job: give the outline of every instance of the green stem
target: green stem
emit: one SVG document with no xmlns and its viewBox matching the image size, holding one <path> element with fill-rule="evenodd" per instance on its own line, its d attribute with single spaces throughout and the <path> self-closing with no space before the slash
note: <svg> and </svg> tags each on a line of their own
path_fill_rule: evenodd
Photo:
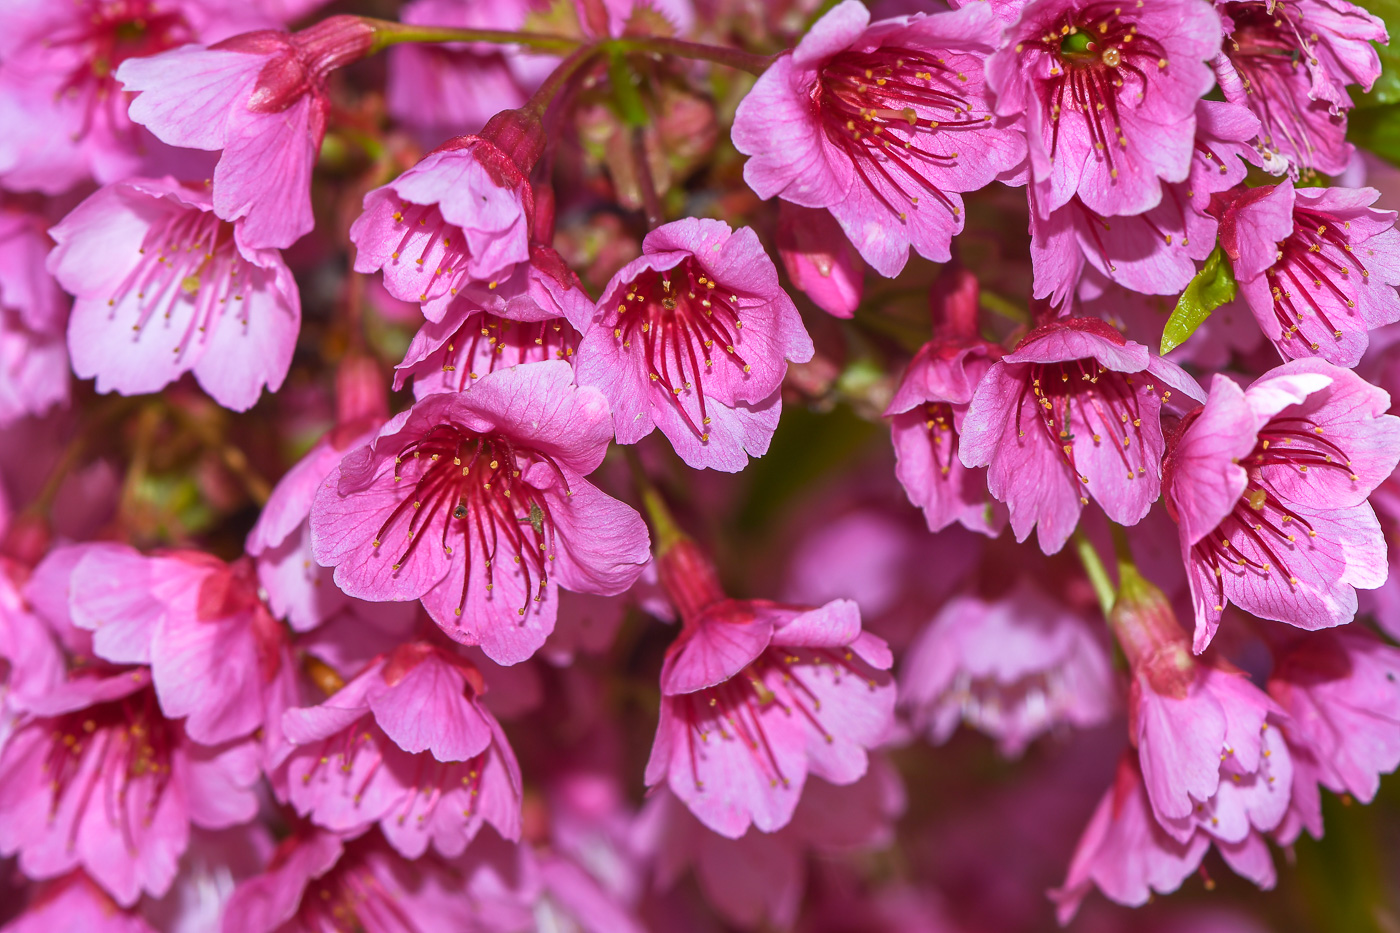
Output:
<svg viewBox="0 0 1400 933">
<path fill-rule="evenodd" d="M 1116 588 L 1095 547 L 1081 531 L 1076 531 L 1072 538 L 1074 547 L 1097 597 L 1105 618 L 1109 616 L 1116 598 Z"/>
<path fill-rule="evenodd" d="M 532 113 L 542 118 L 555 97 L 575 73 L 582 67 L 590 62 L 602 50 L 600 45 L 578 47 L 553 70 L 520 110 L 526 113 Z"/>
<path fill-rule="evenodd" d="M 654 553 L 658 558 L 672 547 L 687 537 L 678 525 L 660 493 L 651 482 L 633 446 L 624 446 L 623 450 L 654 534 L 653 547 Z"/>
<path fill-rule="evenodd" d="M 454 42 L 520 45 L 547 52 L 567 53 L 585 44 L 585 40 L 572 37 L 506 30 L 457 28 L 432 26 L 422 26 L 365 17 L 364 21 L 374 29 L 375 35 L 371 55 L 393 45 L 408 43 L 445 43 Z"/>
<path fill-rule="evenodd" d="M 659 36 L 648 36 L 610 40 L 605 43 L 610 49 L 621 52 L 638 51 L 711 62 L 757 75 L 764 73 L 773 62 L 774 57 L 746 52 L 736 49 Z"/>
</svg>

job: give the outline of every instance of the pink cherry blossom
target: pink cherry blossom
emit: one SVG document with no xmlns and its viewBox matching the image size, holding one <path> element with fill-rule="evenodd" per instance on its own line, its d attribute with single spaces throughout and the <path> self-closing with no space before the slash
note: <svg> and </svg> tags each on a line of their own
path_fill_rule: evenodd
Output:
<svg viewBox="0 0 1400 933">
<path fill-rule="evenodd" d="M 1316 358 L 1350 368 L 1359 362 L 1368 344 L 1368 331 L 1400 320 L 1400 264 L 1395 260 L 1400 234 L 1394 228 L 1396 212 L 1374 210 L 1370 206 L 1380 195 L 1375 189 L 1298 188 L 1286 179 L 1277 186 L 1252 189 L 1242 195 L 1225 211 L 1221 241 L 1233 261 L 1240 291 L 1264 333 L 1285 359 Z"/>
<path fill-rule="evenodd" d="M 1197 869 L 1210 846 L 1210 837 L 1197 831 L 1182 842 L 1173 837 L 1155 820 L 1136 757 L 1129 752 L 1120 759 L 1114 782 L 1102 798 L 1078 842 L 1064 882 L 1059 889 L 1050 892 L 1061 926 L 1069 923 L 1092 887 L 1097 887 L 1109 899 L 1128 906 L 1141 906 L 1149 901 L 1154 893 L 1167 894 L 1176 891 L 1185 879 Z"/>
<path fill-rule="evenodd" d="M 906 16 L 871 24 L 868 8 L 855 0 L 846 0 L 821 17 L 791 53 L 778 57 L 737 109 L 733 131 L 734 146 L 751 158 L 745 167 L 745 180 L 762 199 L 777 196 L 804 207 L 828 209 L 867 263 L 882 275 L 893 277 L 905 267 L 910 248 L 928 259 L 947 261 L 951 238 L 964 226 L 962 192 L 977 190 L 1022 163 L 1026 147 L 1020 129 L 992 114 L 983 79 L 984 65 L 994 46 L 1000 25 L 983 3 L 943 14 Z"/>
<path fill-rule="evenodd" d="M 579 384 L 600 389 L 611 405 L 618 443 L 634 444 L 658 427 L 689 466 L 737 472 L 766 452 L 782 406 L 778 391 L 789 362 L 807 362 L 815 351 L 794 305 L 779 284 L 776 269 L 751 228 L 732 229 L 722 221 L 689 218 L 657 228 L 643 240 L 642 255 L 622 268 L 605 287 L 592 323 L 585 332 L 575 359 Z"/>
<path fill-rule="evenodd" d="M 1290 717 L 1282 728 L 1291 748 L 1305 748 L 1314 763 L 1313 781 L 1368 804 L 1378 791 L 1380 776 L 1394 771 L 1400 763 L 1400 651 L 1367 632 L 1350 627 L 1289 638 L 1278 655 L 1267 686 L 1270 694 Z"/>
<path fill-rule="evenodd" d="M 1176 393 L 1200 400 L 1202 394 L 1192 378 L 1177 366 L 1156 356 L 1097 319 L 1075 318 L 1043 324 L 1022 339 L 1015 350 L 993 365 L 976 389 L 961 427 L 959 454 L 965 467 L 987 466 L 990 493 L 1007 504 L 1017 540 L 1022 542 L 1038 522 L 1040 547 L 1048 554 L 1058 551 L 1070 535 L 1090 494 L 1113 521 L 1131 526 L 1143 518 L 1160 493 L 1160 463 L 1165 446 L 1160 423 L 1161 407 Z"/>
<path fill-rule="evenodd" d="M 662 561 L 662 577 L 679 608 L 686 628 L 668 650 L 661 676 L 661 716 L 646 773 L 648 787 L 664 782 L 701 822 L 721 835 L 739 839 L 751 824 L 764 832 L 776 831 L 790 822 L 809 773 L 840 786 L 855 782 L 867 771 L 867 750 L 884 739 L 892 724 L 894 700 L 890 651 L 882 640 L 861 631 L 859 610 L 850 600 L 837 600 L 815 610 L 762 601 L 724 599 L 711 570 L 686 555 L 692 544 L 675 546 Z"/>
<path fill-rule="evenodd" d="M 330 103 L 326 88 L 327 74 L 368 54 L 374 35 L 372 27 L 357 17 L 337 15 L 295 34 L 263 30 L 227 39 L 212 46 L 185 45 L 157 55 L 123 62 L 115 75 L 128 92 L 140 92 L 130 106 L 130 118 L 170 145 L 222 153 L 213 175 L 212 209 L 218 217 L 229 222 L 244 220 L 238 231 L 240 244 L 252 249 L 285 248 L 314 227 L 310 198 L 310 175 L 325 134 Z"/>
<path fill-rule="evenodd" d="M 1387 573 L 1385 543 L 1367 495 L 1392 472 L 1400 455 L 1400 420 L 1386 414 L 1388 396 L 1347 370 L 1317 360 L 1300 360 L 1275 368 L 1244 391 L 1223 375 L 1215 378 L 1205 407 L 1189 418 L 1164 467 L 1167 506 L 1176 520 L 1196 615 L 1194 649 L 1199 653 L 1211 642 L 1227 600 L 1260 617 L 1312 630 L 1347 623 L 1357 611 L 1355 589 L 1375 589 Z"/>
<path fill-rule="evenodd" d="M 148 670 L 79 673 L 28 709 L 30 714 L 0 752 L 0 854 L 18 854 L 21 869 L 32 878 L 53 878 L 80 867 L 122 906 L 131 906 L 143 892 L 159 897 L 170 886 L 189 838 L 191 823 L 209 828 L 225 827 L 251 819 L 257 806 L 252 786 L 259 776 L 257 748 L 251 741 L 207 747 L 191 742 L 181 725 L 162 717 Z"/>
<path fill-rule="evenodd" d="M 285 760 L 285 795 L 300 813 L 333 832 L 352 833 L 377 822 L 387 841 L 407 858 L 418 858 L 430 845 L 446 856 L 458 856 L 486 822 L 507 839 L 519 839 L 521 782 L 517 761 L 495 718 L 480 705 L 479 696 L 486 689 L 480 674 L 469 662 L 422 642 L 403 644 L 368 667 L 319 706 L 287 711 L 282 722 L 287 739 L 296 747 Z"/>
<path fill-rule="evenodd" d="M 82 203 L 50 232 L 58 244 L 47 261 L 54 277 L 77 298 L 68 327 L 68 342 L 75 372 L 82 378 L 96 377 L 98 392 L 153 393 L 191 370 L 202 387 L 223 406 L 242 411 L 255 404 L 264 386 L 276 392 L 287 374 L 300 325 L 300 298 L 292 275 L 275 250 L 252 249 L 241 242 L 237 226 L 223 222 L 213 213 L 208 192 L 167 179 L 138 179 L 105 187 Z"/>
<path fill-rule="evenodd" d="M 820 308 L 836 317 L 851 318 L 859 305 L 863 290 L 864 264 L 829 211 L 802 207 L 785 200 L 779 202 L 777 241 L 779 254 L 785 269 L 796 287 L 805 294 Z"/>
<path fill-rule="evenodd" d="M 389 422 L 373 442 L 350 453 L 318 492 L 311 513 L 312 548 L 319 563 L 335 567 L 335 583 L 350 596 L 372 600 L 422 600 L 430 615 L 448 635 L 465 644 L 479 644 L 497 663 L 514 664 L 532 655 L 552 630 L 557 610 L 557 587 L 612 596 L 629 588 L 649 556 L 646 528 L 633 509 L 606 496 L 583 477 L 601 463 L 612 429 L 605 398 L 594 389 L 573 387 L 573 372 L 565 361 L 551 361 L 498 371 L 480 379 L 467 392 L 431 395 Z"/>
<path fill-rule="evenodd" d="M 38 885 L 22 914 L 3 928 L 6 933 L 41 933 L 89 931 L 93 933 L 156 933 L 139 913 L 122 909 L 99 887 L 80 870 L 53 881 Z"/>
<path fill-rule="evenodd" d="M 1072 296 L 1087 265 L 1099 275 L 1141 294 L 1178 295 L 1196 273 L 1196 262 L 1205 259 L 1215 247 L 1218 222 L 1208 211 L 1212 194 L 1232 188 L 1243 180 L 1253 153 L 1248 143 L 1258 134 L 1259 122 L 1243 107 L 1201 99 L 1196 106 L 1196 136 L 1187 180 L 1163 185 L 1161 202 L 1144 212 L 1128 217 L 1104 217 L 1089 208 L 1079 195 L 1044 217 L 1037 207 L 1037 189 L 1031 188 L 1031 255 L 1035 273 L 1034 295 L 1062 308 Z"/>
<path fill-rule="evenodd" d="M 1345 140 L 1346 125 L 1345 112 L 1353 106 L 1345 86 L 1356 85 L 1368 91 L 1382 69 L 1372 42 L 1386 42 L 1384 23 L 1360 7 L 1345 0 L 1215 0 L 1227 33 L 1215 65 L 1221 89 L 1227 100 L 1249 106 L 1262 122 L 1257 145 L 1270 171 L 1342 173 L 1353 150 Z"/>
<path fill-rule="evenodd" d="M 958 596 L 948 601 L 911 645 L 901 667 L 900 705 L 908 712 L 913 728 L 939 745 L 948 739 L 961 721 L 994 737 L 1004 755 L 1017 756 L 1040 734 L 1058 727 L 1088 728 L 1106 722 L 1117 704 L 1116 689 L 1107 647 L 1084 620 L 1049 599 L 1024 579 L 1006 597 L 989 602 L 974 596 Z"/>
<path fill-rule="evenodd" d="M 67 312 L 67 301 L 51 276 L 44 271 L 44 262 L 52 245 L 44 231 L 44 217 L 27 204 L 0 195 L 0 428 L 26 415 L 41 415 L 56 405 L 66 404 L 69 396 L 68 359 L 62 334 Z"/>
<path fill-rule="evenodd" d="M 1221 34 L 1219 16 L 1203 0 L 1166 0 L 1138 5 L 1120 5 L 1083 0 L 1029 0 L 987 63 L 987 84 L 996 97 L 996 114 L 1024 119 L 1035 208 L 1044 219 L 1077 196 L 1090 211 L 1103 216 L 1140 214 L 1157 206 L 1163 200 L 1163 183 L 1185 182 L 1191 168 L 1198 99 L 1214 84 L 1208 61 L 1218 53 Z"/>
</svg>

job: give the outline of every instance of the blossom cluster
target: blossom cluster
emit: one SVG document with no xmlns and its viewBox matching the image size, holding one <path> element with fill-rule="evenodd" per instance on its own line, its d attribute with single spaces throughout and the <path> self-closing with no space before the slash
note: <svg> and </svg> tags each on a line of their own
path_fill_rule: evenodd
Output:
<svg viewBox="0 0 1400 933">
<path fill-rule="evenodd" d="M 0 812 L 0 931 L 307 933 L 848 929 L 1012 932 L 1045 928 L 1254 931 L 1287 910 L 1253 889 L 1298 888 L 1335 812 L 1323 793 L 1370 804 L 1400 762 L 1400 580 L 1388 577 L 1400 509 L 1400 178 L 1383 131 L 1399 124 L 1385 20 L 1350 0 L 421 0 L 401 4 L 283 0 L 0 0 Z M 1223 870 L 1249 881 L 1212 904 L 1139 906 Z M 1389 923 L 1400 908 L 1383 893 L 1365 909 Z M 1324 899 L 1309 929 L 1337 919 Z"/>
</svg>

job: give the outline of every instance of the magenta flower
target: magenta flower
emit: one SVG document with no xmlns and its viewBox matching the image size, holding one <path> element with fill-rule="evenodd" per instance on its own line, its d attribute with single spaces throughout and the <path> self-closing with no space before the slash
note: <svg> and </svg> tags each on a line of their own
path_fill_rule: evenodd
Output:
<svg viewBox="0 0 1400 933">
<path fill-rule="evenodd" d="M 1001 26 L 983 3 L 949 13 L 901 17 L 872 24 L 865 4 L 846 0 L 817 22 L 791 53 L 777 58 L 738 107 L 732 136 L 739 151 L 752 157 L 745 167 L 745 180 L 761 198 L 779 197 L 804 207 L 829 209 L 865 261 L 881 275 L 893 277 L 904 268 L 910 248 L 934 261 L 948 261 L 951 237 L 964 226 L 962 193 L 979 189 L 1023 162 L 1026 143 L 1013 123 L 995 118 L 987 101 L 983 73 Z"/>
<path fill-rule="evenodd" d="M 411 377 L 415 397 L 421 399 L 435 393 L 464 391 L 480 378 L 492 372 L 517 365 L 550 360 L 572 361 L 580 342 L 579 331 L 563 317 L 534 321 L 519 321 L 493 314 L 466 298 L 459 298 L 448 306 L 441 321 L 425 323 L 415 335 L 401 363 L 396 366 L 393 385 L 396 391 L 402 389 Z"/>
<path fill-rule="evenodd" d="M 1077 524 L 1080 511 L 1091 494 L 1112 521 L 1131 526 L 1143 518 L 1160 493 L 1160 465 L 1165 446 L 1160 423 L 1161 406 L 1176 392 L 1198 400 L 1204 396 L 1194 380 L 1176 365 L 1152 355 L 1146 347 L 1127 340 L 1099 319 L 1074 318 L 1042 324 L 1021 340 L 1015 350 L 993 365 L 977 388 L 961 426 L 959 456 L 966 467 L 988 466 L 989 492 L 1009 506 L 1011 526 L 1021 542 L 1038 522 L 1040 547 L 1047 553 L 1058 552 Z"/>
<path fill-rule="evenodd" d="M 991 603 L 974 596 L 958 596 L 948 601 L 911 645 L 901 665 L 900 706 L 907 711 L 913 728 L 938 745 L 948 740 L 961 721 L 995 738 L 1003 755 L 1018 756 L 1039 735 L 1061 726 L 1088 728 L 1108 721 L 1118 702 L 1107 646 L 1083 620 L 1047 598 L 1024 579 L 1006 597 Z"/>
<path fill-rule="evenodd" d="M 295 694 L 295 668 L 287 640 L 258 597 L 252 563 L 244 558 L 231 566 L 200 552 L 177 552 L 148 557 L 123 544 L 77 545 L 67 587 L 73 625 L 93 632 L 93 651 L 98 657 L 117 664 L 147 664 L 162 711 L 169 718 L 185 718 L 185 729 L 193 740 L 212 745 L 243 737 L 262 726 L 274 731 L 284 707 Z"/>
<path fill-rule="evenodd" d="M 658 427 L 689 466 L 737 472 L 766 452 L 782 406 L 778 391 L 789 362 L 807 362 L 814 354 L 812 343 L 792 302 L 779 285 L 776 269 L 751 228 L 732 229 L 721 221 L 687 218 L 656 229 L 643 239 L 643 255 L 624 266 L 607 284 L 579 347 L 576 365 L 580 385 L 595 386 L 609 399 L 619 444 L 634 444 Z"/>
<path fill-rule="evenodd" d="M 1282 729 L 1291 749 L 1306 749 L 1313 766 L 1309 778 L 1335 792 L 1348 794 L 1363 803 L 1369 803 L 1378 791 L 1380 775 L 1393 772 L 1400 763 L 1400 651 L 1367 632 L 1352 627 L 1292 638 L 1278 655 L 1267 688 L 1289 717 Z"/>
<path fill-rule="evenodd" d="M 130 117 L 170 145 L 222 153 L 213 175 L 212 209 L 219 218 L 231 222 L 240 220 L 239 241 L 251 249 L 286 248 L 313 228 L 309 179 L 325 134 L 330 103 L 326 88 L 327 74 L 368 54 L 375 33 L 370 25 L 356 17 L 336 15 L 298 33 L 260 31 L 237 36 L 208 47 L 188 44 L 154 56 L 124 61 L 115 75 L 128 92 L 140 92 L 130 106 Z"/>
<path fill-rule="evenodd" d="M 260 775 L 258 749 L 251 741 L 214 747 L 193 744 L 180 724 L 163 718 L 145 668 L 87 676 L 76 675 L 28 709 L 30 714 L 0 751 L 0 854 L 18 855 L 20 868 L 31 878 L 52 878 L 80 867 L 123 907 L 133 905 L 143 892 L 158 897 L 169 888 L 189 839 L 191 823 L 208 828 L 226 827 L 250 820 L 258 807 L 252 787 Z"/>
<path fill-rule="evenodd" d="M 311 514 L 312 546 L 318 563 L 335 567 L 335 583 L 350 596 L 376 601 L 422 599 L 430 615 L 447 634 L 463 644 L 478 644 L 497 663 L 514 664 L 534 654 L 552 629 L 557 611 L 557 587 L 612 596 L 629 588 L 649 558 L 649 540 L 642 519 L 629 507 L 604 495 L 583 477 L 601 463 L 612 431 L 605 398 L 594 389 L 573 387 L 573 373 L 566 362 L 554 361 L 502 370 L 484 377 L 464 393 L 431 395 L 389 422 L 370 445 L 351 452 L 318 492 Z"/>
<path fill-rule="evenodd" d="M 16 202 L 0 198 L 0 428 L 28 415 L 40 415 L 57 405 L 67 404 L 69 393 L 69 367 L 63 334 L 68 301 L 43 266 L 52 245 L 44 232 L 45 218 Z"/>
<path fill-rule="evenodd" d="M 1208 211 L 1212 194 L 1228 190 L 1242 181 L 1253 153 L 1248 143 L 1258 134 L 1259 122 L 1245 108 L 1229 104 L 1203 100 L 1197 102 L 1195 144 L 1187 181 L 1162 185 L 1162 198 L 1154 208 L 1128 217 L 1105 217 L 1092 211 L 1079 196 L 1042 217 L 1035 188 L 1031 188 L 1031 257 L 1035 272 L 1034 293 L 1037 298 L 1049 298 L 1054 307 L 1066 307 L 1087 264 L 1100 276 L 1141 294 L 1178 295 L 1196 273 L 1196 262 L 1205 259 L 1215 247 L 1218 223 Z"/>
<path fill-rule="evenodd" d="M 208 192 L 167 179 L 139 179 L 108 186 L 87 199 L 50 231 L 58 244 L 49 258 L 49 268 L 60 283 L 77 297 L 67 330 L 74 371 L 82 378 L 96 377 L 98 391 L 129 395 L 156 392 L 189 371 L 219 404 L 240 411 L 253 407 L 265 386 L 276 392 L 287 374 L 300 325 L 300 298 L 292 276 L 276 250 L 251 249 L 242 242 L 239 227 L 223 222 L 212 211 Z"/>
<path fill-rule="evenodd" d="M 298 812 L 334 832 L 352 833 L 377 822 L 387 841 L 407 858 L 419 858 L 430 845 L 446 856 L 458 855 L 486 822 L 507 839 L 519 839 L 521 780 L 515 757 L 496 720 L 478 700 L 485 687 L 480 674 L 469 662 L 421 642 L 404 644 L 370 665 L 318 707 L 288 710 L 283 719 L 284 734 L 296 748 L 285 760 L 285 794 Z"/>
<path fill-rule="evenodd" d="M 1400 419 L 1385 414 L 1390 398 L 1347 370 L 1316 360 L 1300 360 L 1275 368 L 1244 391 L 1223 375 L 1215 377 L 1207 405 L 1191 416 L 1164 466 L 1167 507 L 1177 522 L 1196 615 L 1194 649 L 1198 654 L 1211 642 L 1227 600 L 1260 617 L 1312 630 L 1350 622 L 1357 608 L 1355 588 L 1375 589 L 1386 579 L 1386 545 L 1367 495 L 1392 473 L 1400 456 Z"/>
<path fill-rule="evenodd" d="M 851 319 L 861 300 L 865 267 L 859 255 L 829 211 L 802 207 L 787 201 L 780 201 L 777 240 L 779 255 L 793 284 L 823 310 L 839 318 Z"/>
<path fill-rule="evenodd" d="M 1140 906 L 1151 900 L 1153 893 L 1166 894 L 1176 891 L 1185 879 L 1197 869 L 1211 845 L 1209 836 L 1196 832 L 1181 842 L 1172 836 L 1155 820 L 1136 757 L 1129 752 L 1120 759 L 1114 781 L 1097 806 L 1076 847 L 1066 878 L 1061 887 L 1050 892 L 1061 925 L 1069 924 L 1089 890 L 1096 886 L 1110 900 L 1128 906 Z"/>
<path fill-rule="evenodd" d="M 54 881 L 37 885 L 25 910 L 4 927 L 5 933 L 49 933 L 56 930 L 90 933 L 156 933 L 138 912 L 123 910 L 83 872 L 76 871 Z"/>
<path fill-rule="evenodd" d="M 1369 91 L 1382 68 L 1372 42 L 1387 42 L 1384 23 L 1357 5 L 1340 0 L 1215 0 L 1227 33 L 1214 66 L 1226 100 L 1247 105 L 1263 121 L 1257 145 L 1268 169 L 1275 172 L 1315 171 L 1334 176 L 1345 170 L 1353 148 L 1345 140 L 1346 126 L 1345 111 L 1353 106 L 1345 86 L 1356 84 Z"/>
<path fill-rule="evenodd" d="M 1400 320 L 1400 261 L 1396 261 L 1400 233 L 1394 230 L 1396 213 L 1369 208 L 1380 195 L 1375 189 L 1297 188 L 1287 178 L 1277 186 L 1249 189 L 1227 209 L 1222 226 L 1222 244 L 1232 258 L 1241 293 L 1265 334 L 1285 359 L 1317 358 L 1342 366 L 1356 366 L 1368 346 L 1368 331 Z"/>
<path fill-rule="evenodd" d="M 764 832 L 774 832 L 790 822 L 809 773 L 839 786 L 856 782 L 867 770 L 867 750 L 882 742 L 892 726 L 895 690 L 887 671 L 893 659 L 884 641 L 861 630 L 859 609 L 850 600 L 835 600 L 817 610 L 757 600 L 725 599 L 707 562 L 688 541 L 673 546 L 662 559 L 661 575 L 684 621 L 683 633 L 668 649 L 661 673 L 661 716 L 645 775 L 648 787 L 663 783 L 709 828 L 729 838 L 740 838 L 751 824 Z"/>
<path fill-rule="evenodd" d="M 1220 50 L 1220 17 L 1202 0 L 1161 0 L 1151 3 L 1122 5 L 1084 0 L 1029 0 L 987 63 L 987 83 L 996 98 L 996 114 L 1005 117 L 1024 117 L 1035 206 L 1043 219 L 1077 196 L 1090 211 L 1103 216 L 1140 214 L 1158 205 L 1163 197 L 1162 182 L 1185 182 L 1191 167 L 1197 101 L 1215 83 L 1207 62 Z"/>
<path fill-rule="evenodd" d="M 398 299 L 422 303 L 428 320 L 441 321 L 455 296 L 464 295 L 490 311 L 519 320 L 535 321 L 565 315 L 567 309 L 557 308 L 539 292 L 541 272 L 533 267 L 530 237 L 534 211 L 532 191 L 522 168 L 490 139 L 466 135 L 443 144 L 390 183 L 366 194 L 363 213 L 351 227 L 350 236 L 357 249 L 355 270 L 366 274 L 383 269 L 385 287 Z"/>
</svg>

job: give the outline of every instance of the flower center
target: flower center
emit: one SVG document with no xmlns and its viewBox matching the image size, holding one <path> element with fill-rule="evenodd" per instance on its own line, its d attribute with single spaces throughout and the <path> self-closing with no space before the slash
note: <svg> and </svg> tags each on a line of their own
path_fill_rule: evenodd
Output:
<svg viewBox="0 0 1400 933">
<path fill-rule="evenodd" d="M 710 424 L 704 382 L 713 372 L 716 345 L 746 373 L 752 369 L 735 348 L 742 326 L 736 293 L 726 295 L 717 283 L 688 258 L 678 266 L 665 272 L 646 270 L 631 283 L 613 318 L 613 334 L 626 350 L 637 344 L 645 357 L 649 379 L 663 388 L 689 428 L 703 441 L 710 439 L 706 427 Z M 683 392 L 694 391 L 698 404 L 700 425 L 680 402 Z"/>
<path fill-rule="evenodd" d="M 184 352 L 194 340 L 201 340 L 221 316 L 231 300 L 241 309 L 238 313 L 241 323 L 247 324 L 247 311 L 242 292 L 245 263 L 237 250 L 229 226 L 211 212 L 190 208 L 173 210 L 147 230 L 140 249 L 141 258 L 107 301 L 110 308 L 135 291 L 138 305 L 138 318 L 132 329 L 137 340 L 148 322 L 159 314 L 168 321 L 182 302 L 194 306 L 189 324 L 174 348 L 175 355 Z"/>
<path fill-rule="evenodd" d="M 480 434 L 454 422 L 435 426 L 425 437 L 404 447 L 395 459 L 394 483 L 409 481 L 414 492 L 401 501 L 382 525 L 371 546 L 378 548 L 386 541 L 391 527 L 404 532 L 401 550 L 392 567 L 396 572 L 409 559 L 432 525 L 441 522 L 439 545 L 447 556 L 466 560 L 461 596 L 455 615 L 462 615 L 470 587 L 473 561 L 484 562 L 486 591 L 493 590 L 498 561 L 509 556 L 523 576 L 525 603 L 517 611 L 523 617 L 531 600 L 541 602 L 546 591 L 548 563 L 554 560 L 556 530 L 545 493 L 524 480 L 522 473 L 538 463 L 552 469 L 566 495 L 572 495 L 563 472 L 551 457 L 518 446 L 499 434 Z"/>
<path fill-rule="evenodd" d="M 1273 300 L 1274 311 L 1281 328 L 1283 340 L 1289 340 L 1298 332 L 1307 312 L 1311 311 L 1321 325 L 1338 340 L 1344 335 L 1309 291 L 1321 289 L 1351 310 L 1357 306 L 1351 294 L 1357 284 L 1351 276 L 1353 266 L 1359 269 L 1361 278 L 1369 278 L 1370 273 L 1356 257 L 1346 232 L 1350 224 L 1304 208 L 1295 208 L 1293 233 L 1279 245 L 1279 258 L 1266 274 Z M 1296 299 L 1313 299 L 1311 308 Z M 1309 349 L 1319 350 L 1319 343 L 1311 340 Z"/>
<path fill-rule="evenodd" d="M 953 463 L 956 458 L 957 438 L 952 409 L 947 403 L 931 402 L 924 405 L 921 412 L 924 418 L 924 426 L 928 431 L 934 462 L 938 465 L 940 477 L 945 477 L 950 474 Z"/>
<path fill-rule="evenodd" d="M 1299 582 L 1286 561 L 1300 533 L 1310 538 L 1318 537 L 1310 522 L 1291 508 L 1286 497 L 1280 495 L 1261 468 L 1268 466 L 1284 466 L 1304 475 L 1316 470 L 1339 470 L 1355 481 L 1358 477 L 1352 472 L 1350 458 L 1343 449 L 1325 437 L 1323 427 L 1306 418 L 1279 418 L 1272 419 L 1260 433 L 1254 450 L 1239 462 L 1248 472 L 1248 484 L 1243 495 L 1215 531 L 1193 546 L 1193 554 L 1213 569 L 1217 591 L 1216 612 L 1224 609 L 1223 567 L 1233 565 L 1242 574 L 1251 570 L 1266 577 L 1277 570 L 1291 586 Z"/>
<path fill-rule="evenodd" d="M 446 344 L 441 372 L 458 374 L 449 378 L 459 391 L 465 390 L 471 382 L 497 369 L 533 361 L 553 359 L 570 359 L 576 351 L 580 337 L 577 331 L 562 318 L 536 322 L 520 322 L 485 312 L 478 312 L 469 317 Z"/>
<path fill-rule="evenodd" d="M 828 139 L 850 156 L 857 173 L 885 207 L 905 221 L 907 209 L 918 206 L 920 193 L 929 193 L 956 214 L 957 207 L 926 175 L 928 169 L 948 168 L 956 164 L 958 151 L 934 152 L 935 134 L 974 130 L 992 120 L 991 113 L 972 114 L 973 101 L 963 94 L 968 76 L 930 52 L 898 47 L 884 47 L 868 52 L 847 51 L 833 57 L 822 69 L 813 95 Z M 890 201 L 889 189 L 902 195 L 907 204 Z"/>
<path fill-rule="evenodd" d="M 1278 153 L 1280 149 L 1272 134 L 1277 133 L 1293 152 L 1304 155 L 1314 149 L 1305 113 L 1307 100 L 1292 84 L 1302 62 L 1318 64 L 1300 29 L 1301 13 L 1279 0 L 1231 3 L 1226 11 L 1235 28 L 1226 38 L 1223 51 L 1239 74 L 1245 91 L 1250 95 L 1252 108 L 1263 124 L 1263 144 L 1268 151 Z"/>
<path fill-rule="evenodd" d="M 1139 106 L 1147 92 L 1150 73 L 1166 69 L 1168 64 L 1163 47 L 1155 40 L 1139 33 L 1137 23 L 1123 17 L 1121 3 L 1091 3 L 1081 9 L 1065 11 L 1059 22 L 1039 38 L 1041 50 L 1050 57 L 1049 76 L 1038 85 L 1041 104 L 1049 114 L 1052 127 L 1050 154 L 1052 161 L 1057 153 L 1064 110 L 1081 115 L 1096 153 L 1109 164 L 1111 177 L 1117 178 L 1114 154 L 1130 145 L 1123 135 L 1119 110 L 1127 81 L 1136 85 Z M 1024 42 L 1016 47 L 1018 52 L 1024 51 Z"/>
<path fill-rule="evenodd" d="M 408 255 L 416 266 L 433 268 L 432 281 L 419 296 L 418 301 L 425 301 L 443 294 L 444 290 L 454 296 L 458 294 L 458 287 L 468 279 L 467 265 L 471 257 L 464 234 L 456 227 L 447 222 L 436 205 L 420 205 L 402 200 L 399 210 L 392 215 L 393 219 L 404 231 L 399 244 L 391 254 L 393 261 L 401 261 L 401 256 Z M 425 231 L 430 235 L 415 245 L 413 240 Z M 487 287 L 494 290 L 498 283 L 492 280 Z M 438 278 L 442 278 L 445 289 L 439 286 Z"/>
<path fill-rule="evenodd" d="M 1031 365 L 1018 402 L 1016 418 L 1018 437 L 1025 436 L 1021 415 L 1027 395 L 1032 393 L 1043 414 L 1042 427 L 1050 441 L 1061 449 L 1066 463 L 1083 484 L 1089 481 L 1076 464 L 1075 443 L 1087 435 L 1096 446 L 1107 441 L 1117 452 L 1129 480 L 1146 473 L 1146 452 L 1142 437 L 1142 414 L 1133 376 L 1108 370 L 1092 358 L 1066 362 Z M 1151 393 L 1155 387 L 1149 383 L 1144 390 Z M 1170 391 L 1164 391 L 1162 401 L 1170 397 Z"/>
</svg>

